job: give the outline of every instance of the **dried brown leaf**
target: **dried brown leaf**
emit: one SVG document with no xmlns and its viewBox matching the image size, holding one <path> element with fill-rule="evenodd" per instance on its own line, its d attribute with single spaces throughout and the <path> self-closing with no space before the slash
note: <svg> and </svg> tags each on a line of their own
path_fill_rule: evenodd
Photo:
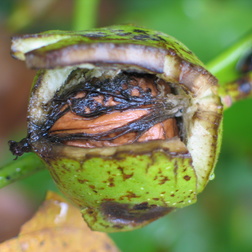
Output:
<svg viewBox="0 0 252 252">
<path fill-rule="evenodd" d="M 78 209 L 67 202 L 61 197 L 53 192 L 49 192 L 45 201 L 31 220 L 24 224 L 18 237 L 6 241 L 0 245 L 0 252 L 28 252 L 33 251 L 40 252 L 38 251 L 49 252 L 53 251 L 84 252 L 110 252 L 119 251 L 109 237 L 104 233 L 91 231 L 85 222 L 84 222 Z"/>
</svg>

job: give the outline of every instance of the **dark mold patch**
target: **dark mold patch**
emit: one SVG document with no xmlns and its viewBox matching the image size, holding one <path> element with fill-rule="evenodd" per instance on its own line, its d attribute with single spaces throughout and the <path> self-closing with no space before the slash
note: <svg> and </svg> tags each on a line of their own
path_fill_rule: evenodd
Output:
<svg viewBox="0 0 252 252">
<path fill-rule="evenodd" d="M 153 41 L 159 41 L 159 38 L 153 37 L 148 38 Z"/>
<path fill-rule="evenodd" d="M 87 33 L 84 35 L 83 36 L 83 37 L 94 38 L 98 38 L 105 37 L 108 35 L 106 33 L 100 32 L 95 32 L 97 33 L 93 32 L 95 33 Z"/>
<path fill-rule="evenodd" d="M 142 34 L 138 34 L 140 35 L 136 35 L 132 37 L 133 39 L 138 40 L 142 40 L 143 41 L 147 39 L 150 39 L 150 36 L 148 35 Z"/>
<path fill-rule="evenodd" d="M 135 210 L 147 210 L 149 208 L 148 203 L 149 202 L 142 202 L 142 203 L 134 205 L 132 209 Z"/>
<path fill-rule="evenodd" d="M 124 37 L 125 36 L 129 36 L 133 34 L 130 32 L 118 32 L 114 34 L 116 34 L 116 35 Z"/>
<path fill-rule="evenodd" d="M 163 207 L 154 205 L 150 205 L 146 202 L 144 202 L 140 204 L 134 205 L 126 204 L 122 204 L 115 202 L 105 202 L 101 204 L 101 211 L 104 217 L 109 221 L 113 223 L 114 223 L 117 228 L 121 228 L 125 225 L 129 225 L 136 226 L 152 221 L 166 214 L 172 210 L 173 210 L 173 208 L 167 207 Z"/>
<path fill-rule="evenodd" d="M 140 29 L 134 29 L 133 32 L 145 34 L 148 34 L 148 32 L 144 30 Z"/>
</svg>

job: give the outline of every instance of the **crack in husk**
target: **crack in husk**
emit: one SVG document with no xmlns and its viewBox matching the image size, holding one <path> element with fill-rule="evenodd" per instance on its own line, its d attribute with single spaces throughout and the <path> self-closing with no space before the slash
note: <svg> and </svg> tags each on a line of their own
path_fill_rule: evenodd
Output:
<svg viewBox="0 0 252 252">
<path fill-rule="evenodd" d="M 63 142 L 71 140 L 84 140 L 107 141 L 111 141 L 129 133 L 135 133 L 135 137 L 127 143 L 135 143 L 146 132 L 155 125 L 165 121 L 170 118 L 181 117 L 185 108 L 188 106 L 189 101 L 186 97 L 169 93 L 165 90 L 168 83 L 160 85 L 160 81 L 156 76 L 148 74 L 124 73 L 120 73 L 112 79 L 101 80 L 97 78 L 92 78 L 84 82 L 82 81 L 69 89 L 58 91 L 50 105 L 53 108 L 50 113 L 42 131 L 44 136 L 46 135 L 51 142 Z M 73 133 L 75 134 L 64 133 L 64 130 L 53 130 L 53 124 L 66 113 L 70 111 L 74 114 L 87 119 L 93 119 L 103 115 L 118 111 L 122 112 L 128 110 L 132 110 L 132 113 L 139 108 L 146 111 L 146 114 L 137 119 L 130 122 L 120 127 L 100 133 L 89 134 L 87 133 Z M 137 85 L 136 78 L 143 78 L 150 79 L 154 83 L 157 94 L 153 95 L 153 90 L 149 87 L 143 88 Z M 106 105 L 111 98 L 113 99 L 113 105 Z M 98 97 L 102 97 L 102 101 L 95 101 Z M 81 97 L 74 97 L 82 92 Z"/>
</svg>

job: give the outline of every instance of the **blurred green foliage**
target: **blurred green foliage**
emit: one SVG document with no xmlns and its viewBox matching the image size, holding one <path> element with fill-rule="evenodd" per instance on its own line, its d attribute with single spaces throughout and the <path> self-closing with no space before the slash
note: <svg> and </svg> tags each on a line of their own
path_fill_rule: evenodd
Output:
<svg viewBox="0 0 252 252">
<path fill-rule="evenodd" d="M 204 192 L 200 194 L 196 204 L 186 208 L 178 210 L 142 229 L 124 233 L 116 233 L 111 235 L 123 252 L 169 252 L 221 252 L 225 251 L 234 252 L 252 252 L 252 115 L 252 100 L 246 100 L 236 104 L 224 113 L 224 134 L 221 154 L 216 168 L 215 179 L 209 183 Z M 130 23 L 162 31 L 171 35 L 182 41 L 186 45 L 205 63 L 209 61 L 245 34 L 251 32 L 252 24 L 251 14 L 252 8 L 252 0 L 179 0 L 175 1 L 167 0 L 148 0 L 142 1 L 132 0 L 122 1 L 102 0 L 102 5 L 114 10 L 113 15 L 105 13 L 106 8 L 101 9 L 99 15 L 106 18 L 98 18 L 99 26 L 114 24 Z M 21 182 L 41 198 L 47 189 L 54 188 L 47 171 L 43 171 Z M 41 22 L 32 23 L 29 28 L 25 28 L 22 32 L 37 31 L 49 29 L 70 29 L 72 20 L 59 20 L 51 25 L 46 21 L 44 27 Z M 1 17 L 5 10 L 10 16 L 13 7 L 17 1 L 0 1 Z M 66 0 L 56 2 L 59 7 Z"/>
</svg>

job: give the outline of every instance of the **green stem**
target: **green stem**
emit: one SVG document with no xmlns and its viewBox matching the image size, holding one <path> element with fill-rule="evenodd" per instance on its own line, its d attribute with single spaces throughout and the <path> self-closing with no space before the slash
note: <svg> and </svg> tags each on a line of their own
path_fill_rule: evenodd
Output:
<svg viewBox="0 0 252 252">
<path fill-rule="evenodd" d="M 252 72 L 243 73 L 237 69 L 237 64 L 247 53 L 252 51 L 252 34 L 250 33 L 227 50 L 223 53 L 207 64 L 207 69 L 214 75 L 218 78 L 220 86 L 218 92 L 221 98 L 225 109 L 229 108 L 232 104 L 238 101 L 252 96 Z"/>
<path fill-rule="evenodd" d="M 95 27 L 97 18 L 97 11 L 99 4 L 99 0 L 75 0 L 74 8 L 73 23 L 73 29 L 76 30 L 86 30 Z"/>
<path fill-rule="evenodd" d="M 42 162 L 36 154 L 32 153 L 27 153 L 29 154 L 24 154 L 23 156 L 18 158 L 18 159 L 11 162 L 3 167 L 0 168 L 0 188 L 4 187 L 18 180 L 22 179 L 31 175 L 34 173 L 44 169 L 45 167 L 44 163 Z"/>
<path fill-rule="evenodd" d="M 227 83 L 233 81 L 238 78 L 241 77 L 241 73 L 236 69 L 237 64 L 242 57 L 246 55 L 248 51 L 252 50 L 252 33 L 251 33 L 246 36 L 240 40 L 231 47 L 218 56 L 207 64 L 207 69 L 214 75 L 219 79 L 220 84 Z"/>
<path fill-rule="evenodd" d="M 221 98 L 222 102 L 224 106 L 224 110 L 232 106 L 235 102 L 248 98 L 252 98 L 252 72 L 249 72 L 236 80 L 232 82 L 226 83 L 225 85 L 221 85 L 218 90 L 218 92 Z"/>
</svg>

